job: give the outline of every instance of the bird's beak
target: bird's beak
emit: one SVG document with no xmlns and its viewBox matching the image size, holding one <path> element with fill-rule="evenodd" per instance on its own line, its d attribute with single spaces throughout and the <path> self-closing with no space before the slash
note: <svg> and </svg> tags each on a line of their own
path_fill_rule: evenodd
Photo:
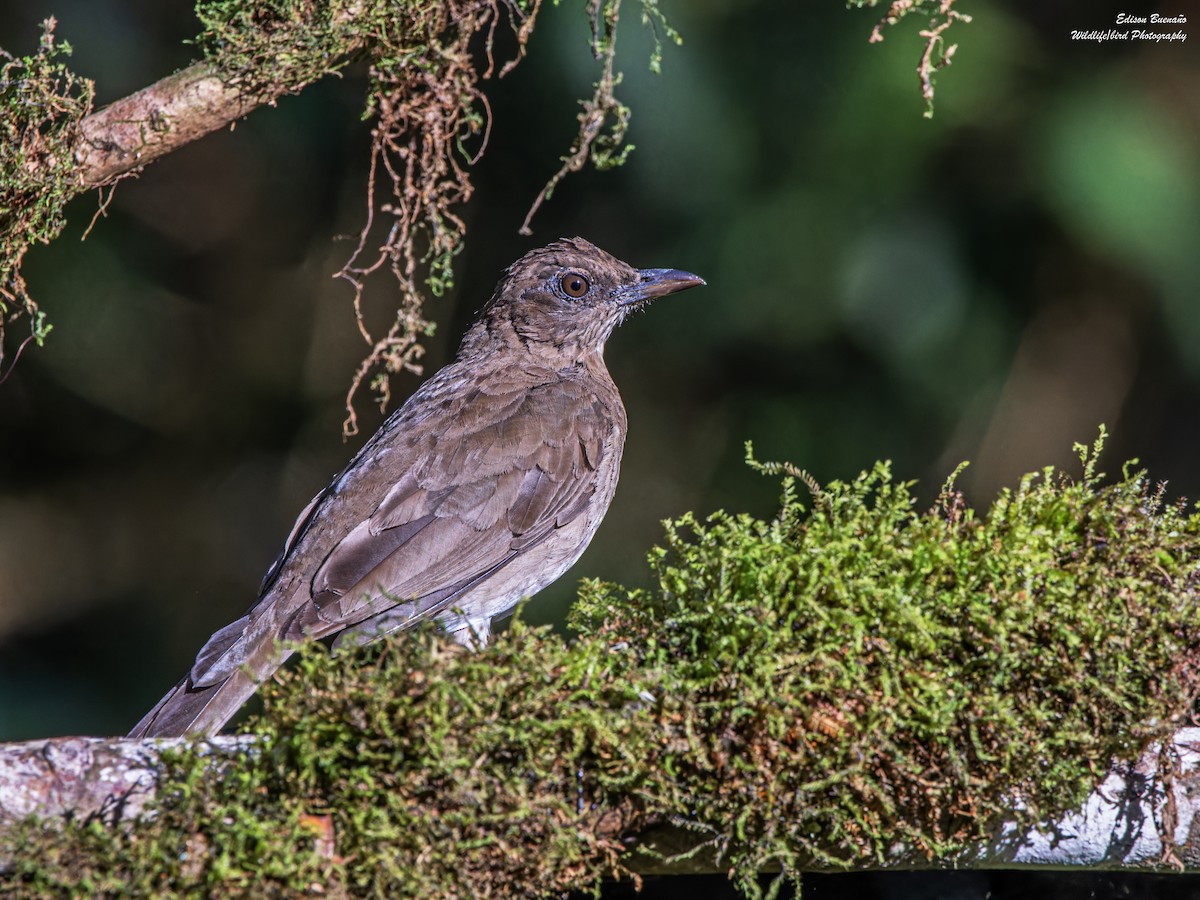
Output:
<svg viewBox="0 0 1200 900">
<path fill-rule="evenodd" d="M 624 292 L 620 303 L 621 307 L 646 303 L 656 298 L 697 286 L 702 286 L 707 283 L 697 275 L 684 271 L 672 269 L 639 269 L 639 280 Z"/>
</svg>

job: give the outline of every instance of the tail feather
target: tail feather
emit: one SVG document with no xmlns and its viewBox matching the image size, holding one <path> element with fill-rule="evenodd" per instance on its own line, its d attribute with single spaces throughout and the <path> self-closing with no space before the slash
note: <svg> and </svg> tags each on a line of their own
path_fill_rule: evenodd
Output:
<svg viewBox="0 0 1200 900">
<path fill-rule="evenodd" d="M 229 721 L 256 690 L 259 684 L 245 671 L 234 671 L 226 680 L 198 688 L 187 675 L 152 708 L 129 734 L 130 738 L 175 737 L 189 735 L 212 737 Z"/>
<path fill-rule="evenodd" d="M 261 682 L 272 675 L 294 651 L 278 643 L 277 635 L 284 631 L 273 615 L 281 610 L 280 604 L 269 604 L 266 615 L 258 617 L 246 616 L 217 631 L 205 645 L 189 673 L 150 710 L 128 735 L 132 738 L 176 737 L 188 735 L 212 737 L 216 735 L 254 693 Z"/>
</svg>

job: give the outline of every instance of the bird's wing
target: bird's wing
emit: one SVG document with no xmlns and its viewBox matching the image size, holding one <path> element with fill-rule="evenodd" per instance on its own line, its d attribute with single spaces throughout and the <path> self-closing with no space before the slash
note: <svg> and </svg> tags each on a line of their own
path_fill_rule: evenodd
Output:
<svg viewBox="0 0 1200 900">
<path fill-rule="evenodd" d="M 501 405 L 505 413 L 483 422 L 463 421 L 433 439 L 402 467 L 403 473 L 370 516 L 341 539 L 312 578 L 313 600 L 323 620 L 350 625 L 402 602 L 415 602 L 414 612 L 419 619 L 447 606 L 455 597 L 583 513 L 596 489 L 596 475 L 606 436 L 604 409 L 598 398 L 576 383 L 555 382 L 538 386 Z"/>
<path fill-rule="evenodd" d="M 290 640 L 330 635 L 403 604 L 414 623 L 453 605 L 453 600 L 583 513 L 597 487 L 597 472 L 612 428 L 610 411 L 596 393 L 578 382 L 557 380 L 510 392 L 471 398 L 446 406 L 421 404 L 428 417 L 399 416 L 386 437 L 368 444 L 346 471 L 302 513 L 281 560 L 268 577 L 271 587 L 247 617 L 215 634 L 198 657 L 191 680 L 202 685 L 226 677 L 246 660 L 263 637 Z M 305 589 L 281 588 L 306 581 Z"/>
</svg>

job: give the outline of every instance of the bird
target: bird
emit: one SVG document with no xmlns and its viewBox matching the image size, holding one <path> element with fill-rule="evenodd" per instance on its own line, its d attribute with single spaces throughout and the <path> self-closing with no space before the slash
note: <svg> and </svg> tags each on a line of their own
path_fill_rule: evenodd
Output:
<svg viewBox="0 0 1200 900">
<path fill-rule="evenodd" d="M 604 361 L 605 344 L 616 327 L 657 298 L 706 283 L 698 275 L 675 269 L 637 269 L 577 236 L 529 252 L 506 269 L 495 290 L 465 334 L 454 360 L 425 381 L 380 427 L 342 471 L 302 510 L 248 613 L 210 636 L 185 676 L 134 726 L 129 738 L 214 736 L 302 642 L 328 639 L 334 649 L 361 645 L 432 619 L 463 646 L 485 647 L 493 622 L 561 576 L 575 563 L 594 535 L 615 493 L 627 428 L 626 410 Z"/>
</svg>

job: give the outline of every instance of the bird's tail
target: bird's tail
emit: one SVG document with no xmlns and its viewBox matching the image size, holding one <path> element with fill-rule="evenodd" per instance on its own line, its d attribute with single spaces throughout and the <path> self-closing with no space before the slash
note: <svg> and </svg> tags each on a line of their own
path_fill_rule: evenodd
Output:
<svg viewBox="0 0 1200 900">
<path fill-rule="evenodd" d="M 295 647 L 279 643 L 275 636 L 285 629 L 270 616 L 255 618 L 247 615 L 217 631 L 205 644 L 188 674 L 149 711 L 129 734 L 130 738 L 176 737 L 188 735 L 214 737 L 255 692 L 261 683 L 272 675 L 294 651 Z"/>
<path fill-rule="evenodd" d="M 259 683 L 248 672 L 238 669 L 222 681 L 199 687 L 195 686 L 190 675 L 185 677 L 148 712 L 129 734 L 130 738 L 174 737 L 188 735 L 214 737 L 257 689 Z"/>
</svg>

